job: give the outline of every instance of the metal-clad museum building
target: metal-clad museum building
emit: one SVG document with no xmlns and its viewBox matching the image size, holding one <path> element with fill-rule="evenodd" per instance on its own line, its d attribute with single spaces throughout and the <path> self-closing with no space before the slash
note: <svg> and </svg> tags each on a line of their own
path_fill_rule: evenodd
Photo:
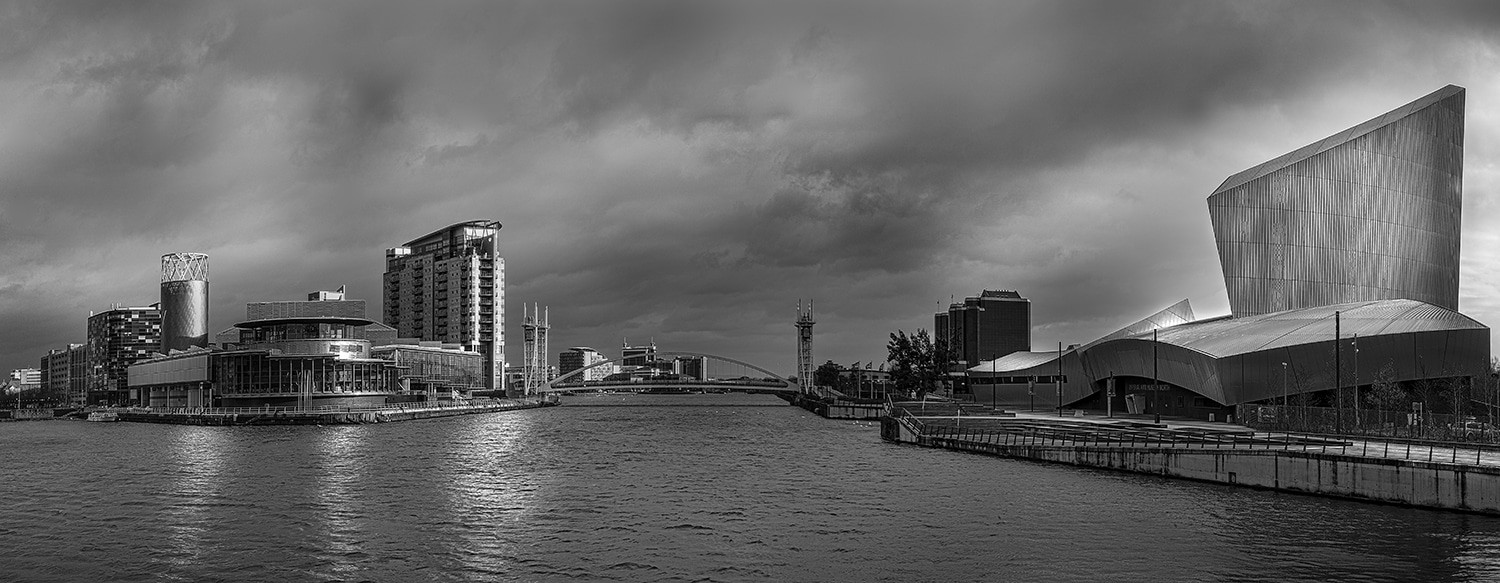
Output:
<svg viewBox="0 0 1500 583">
<path fill-rule="evenodd" d="M 1161 413 L 1176 415 L 1224 414 L 1233 405 L 1332 389 L 1338 361 L 1342 386 L 1368 386 L 1378 373 L 1399 382 L 1487 375 L 1490 352 L 1488 327 L 1457 312 L 1463 144 L 1464 89 L 1450 85 L 1383 115 L 1228 178 L 1207 200 L 1233 315 L 1195 321 L 1186 301 L 1088 344 L 1050 352 L 1020 352 L 970 368 L 976 400 L 992 398 L 1012 404 L 1034 398 L 1039 405 L 1105 409 L 1106 387 L 1114 380 L 1113 409 L 1137 409 L 1142 401 L 1155 402 Z M 1153 378 L 1170 387 L 1151 396 Z"/>
</svg>

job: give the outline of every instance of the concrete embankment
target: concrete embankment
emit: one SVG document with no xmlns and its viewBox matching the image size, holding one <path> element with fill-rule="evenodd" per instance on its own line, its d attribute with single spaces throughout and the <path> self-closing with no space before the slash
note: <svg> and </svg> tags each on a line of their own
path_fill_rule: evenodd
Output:
<svg viewBox="0 0 1500 583">
<path fill-rule="evenodd" d="M 527 409 L 556 405 L 556 401 L 540 397 L 514 399 L 499 399 L 450 404 L 390 406 L 377 409 L 320 409 L 300 410 L 254 409 L 195 409 L 155 410 L 139 409 L 117 410 L 119 421 L 189 425 L 225 426 L 236 425 L 326 425 L 379 423 Z"/>
<path fill-rule="evenodd" d="M 870 403 L 845 400 L 826 400 L 811 398 L 800 395 L 795 395 L 788 399 L 793 404 L 825 418 L 834 419 L 865 420 L 879 420 L 885 413 L 885 407 L 883 403 Z"/>
<path fill-rule="evenodd" d="M 988 423 L 979 418 L 963 417 L 952 424 L 938 413 L 924 419 L 899 413 L 882 419 L 882 436 L 891 441 L 1006 457 L 1149 474 L 1202 481 L 1432 508 L 1500 514 L 1500 467 L 1493 452 L 1431 448 L 1424 450 L 1429 459 L 1391 458 L 1389 452 L 1367 442 L 1330 441 L 1319 437 L 1198 429 L 1184 430 L 1144 424 L 1117 426 L 1098 422 L 1096 428 L 1075 420 L 1020 419 L 1018 423 Z"/>
<path fill-rule="evenodd" d="M 43 408 L 39 409 L 26 409 L 0 410 L 0 421 L 44 420 L 49 420 L 54 418 L 58 414 L 57 411 L 51 408 Z"/>
</svg>

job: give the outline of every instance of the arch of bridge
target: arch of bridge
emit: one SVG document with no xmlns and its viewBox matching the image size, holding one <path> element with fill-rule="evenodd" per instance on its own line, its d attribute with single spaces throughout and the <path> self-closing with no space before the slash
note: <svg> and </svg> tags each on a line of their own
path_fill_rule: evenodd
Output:
<svg viewBox="0 0 1500 583">
<path fill-rule="evenodd" d="M 714 359 L 742 366 L 765 374 L 767 378 L 774 379 L 783 383 L 787 389 L 799 389 L 798 385 L 784 379 L 775 373 L 759 366 L 742 361 L 726 357 L 699 352 L 683 351 L 661 351 L 654 354 L 661 356 L 694 356 Z M 567 373 L 554 379 L 542 387 L 540 391 L 552 391 L 573 390 L 577 387 L 554 388 L 558 383 L 577 376 L 588 370 L 623 360 L 622 357 L 604 360 Z"/>
</svg>

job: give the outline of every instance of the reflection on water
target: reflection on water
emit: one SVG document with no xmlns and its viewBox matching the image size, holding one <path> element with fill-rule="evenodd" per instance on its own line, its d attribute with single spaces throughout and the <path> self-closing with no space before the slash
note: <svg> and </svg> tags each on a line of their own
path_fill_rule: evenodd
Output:
<svg viewBox="0 0 1500 583">
<path fill-rule="evenodd" d="M 366 555 L 360 547 L 364 518 L 379 509 L 371 506 L 363 496 L 362 487 L 366 482 L 365 474 L 367 458 L 363 446 L 363 438 L 368 428 L 364 426 L 307 427 L 305 438 L 316 444 L 312 451 L 314 490 L 316 500 L 314 516 L 319 519 L 324 541 L 319 553 L 334 578 L 343 579 L 353 575 Z"/>
<path fill-rule="evenodd" d="M 508 531 L 521 531 L 535 508 L 538 484 L 549 480 L 546 470 L 520 460 L 527 455 L 525 444 L 534 437 L 530 430 L 536 419 L 536 415 L 505 415 L 485 424 L 467 424 L 457 429 L 454 441 L 468 445 L 451 450 L 452 463 L 445 466 L 452 471 L 446 476 L 448 512 L 459 520 L 448 540 L 449 552 L 458 559 L 464 570 L 482 578 L 506 574 L 517 555 L 514 541 L 499 534 Z M 525 466 L 532 470 L 522 473 L 514 470 Z"/>
<path fill-rule="evenodd" d="M 775 398 L 741 395 L 625 397 L 678 407 L 569 407 L 368 426 L 231 428 L 53 422 L 0 424 L 0 443 L 13 446 L 0 451 L 0 490 L 10 495 L 11 509 L 0 514 L 1 580 L 36 581 L 609 581 L 675 580 L 962 581 L 1484 581 L 1500 579 L 1500 519 L 1254 490 L 885 444 L 872 425 L 823 420 L 791 407 L 717 407 Z"/>
<path fill-rule="evenodd" d="M 165 447 L 167 458 L 164 468 L 172 480 L 170 490 L 158 494 L 167 498 L 158 515 L 166 530 L 167 545 L 152 551 L 160 558 L 179 568 L 166 570 L 171 574 L 183 567 L 199 564 L 216 551 L 211 542 L 205 544 L 212 522 L 208 519 L 215 507 L 226 503 L 222 496 L 222 475 L 226 462 L 226 433 L 215 428 L 201 427 L 182 427 L 168 433 Z"/>
</svg>

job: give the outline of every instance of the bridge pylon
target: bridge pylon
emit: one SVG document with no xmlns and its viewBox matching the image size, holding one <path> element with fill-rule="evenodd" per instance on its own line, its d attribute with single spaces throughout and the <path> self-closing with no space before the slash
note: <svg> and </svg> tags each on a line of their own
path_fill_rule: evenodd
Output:
<svg viewBox="0 0 1500 583">
<path fill-rule="evenodd" d="M 523 303 L 523 386 L 525 395 L 533 395 L 550 381 L 547 361 L 548 347 L 548 333 L 550 329 L 548 318 L 549 309 L 545 307 L 539 308 L 534 303 L 529 313 Z"/>
<path fill-rule="evenodd" d="M 798 343 L 798 360 L 797 367 L 799 384 L 803 393 L 812 393 L 815 389 L 815 381 L 813 375 L 815 368 L 812 349 L 812 329 L 815 322 L 813 315 L 813 301 L 808 300 L 805 312 L 799 298 L 798 305 L 798 315 L 795 325 L 797 329 Z"/>
</svg>

